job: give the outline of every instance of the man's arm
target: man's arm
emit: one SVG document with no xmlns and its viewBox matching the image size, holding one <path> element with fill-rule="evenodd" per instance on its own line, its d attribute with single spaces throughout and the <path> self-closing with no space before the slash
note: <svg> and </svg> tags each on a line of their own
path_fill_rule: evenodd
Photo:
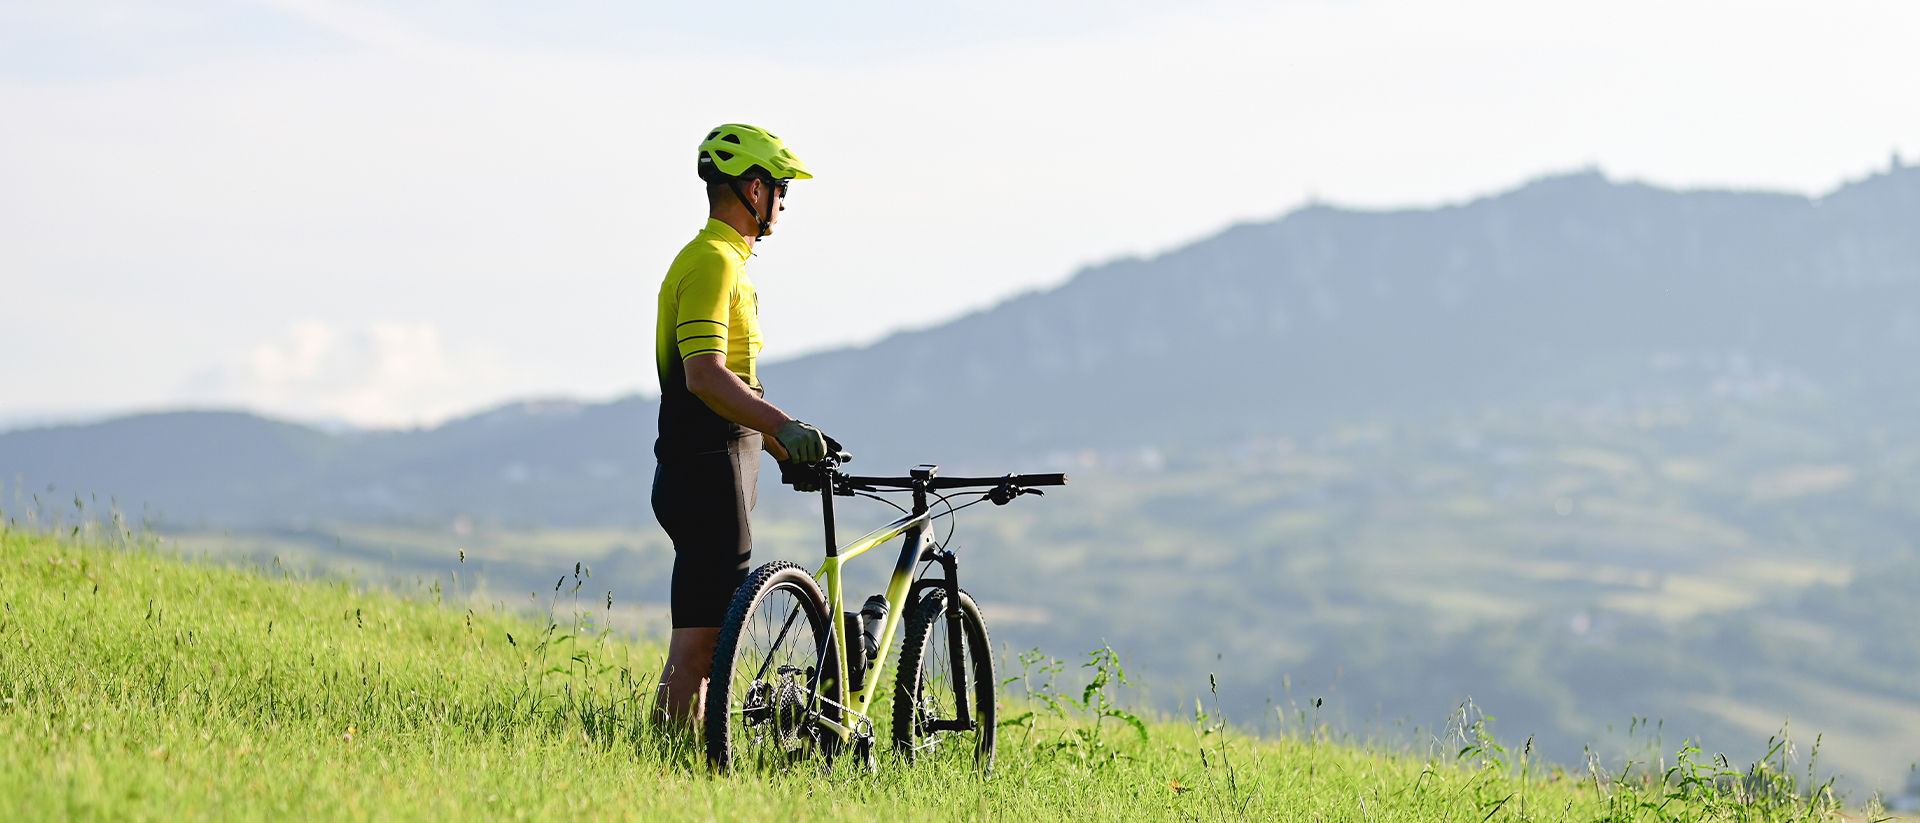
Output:
<svg viewBox="0 0 1920 823">
<path fill-rule="evenodd" d="M 739 377 L 726 367 L 724 355 L 717 352 L 694 354 L 684 360 L 687 389 L 718 414 L 730 421 L 761 432 L 766 450 L 782 461 L 787 457 L 776 436 L 781 427 L 793 419 L 782 411 L 753 392 Z"/>
</svg>

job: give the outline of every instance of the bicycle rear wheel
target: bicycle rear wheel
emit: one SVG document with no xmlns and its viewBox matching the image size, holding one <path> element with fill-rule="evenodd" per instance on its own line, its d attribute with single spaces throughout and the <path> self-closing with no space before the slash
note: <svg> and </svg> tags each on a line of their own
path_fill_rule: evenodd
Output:
<svg viewBox="0 0 1920 823">
<path fill-rule="evenodd" d="M 839 666 L 827 645 L 830 628 L 825 599 L 813 577 L 804 569 L 788 562 L 772 562 L 758 568 L 736 592 L 717 643 L 705 706 L 707 757 L 712 768 L 723 773 L 745 765 L 781 769 L 808 758 L 824 747 L 830 752 L 837 737 L 818 722 L 822 718 L 838 722 Z"/>
<path fill-rule="evenodd" d="M 980 771 L 991 769 L 996 734 L 995 675 L 989 639 L 977 604 L 964 591 L 960 592 L 961 630 L 956 638 L 946 615 L 946 592 L 935 589 L 920 599 L 909 616 L 894 696 L 892 733 L 896 752 L 909 762 L 946 752 L 969 752 Z M 960 670 L 966 672 L 965 694 L 957 696 L 951 642 L 960 643 Z M 958 700 L 966 700 L 970 727 L 957 729 Z"/>
</svg>

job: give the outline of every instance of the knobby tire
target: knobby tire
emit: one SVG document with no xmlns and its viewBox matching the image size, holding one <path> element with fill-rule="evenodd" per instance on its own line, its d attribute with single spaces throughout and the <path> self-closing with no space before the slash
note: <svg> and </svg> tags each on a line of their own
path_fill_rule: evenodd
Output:
<svg viewBox="0 0 1920 823">
<path fill-rule="evenodd" d="M 722 774 L 750 764 L 780 771 L 823 751 L 831 755 L 838 737 L 812 720 L 814 711 L 838 722 L 840 709 L 817 698 L 823 696 L 837 703 L 842 702 L 837 650 L 827 647 L 830 626 L 825 597 L 811 574 L 795 564 L 779 561 L 759 566 L 736 591 L 717 642 L 704 710 L 707 755 L 710 766 Z"/>
<path fill-rule="evenodd" d="M 989 638 L 978 606 L 966 592 L 960 591 L 964 667 L 968 670 L 969 709 L 974 726 L 970 731 L 933 731 L 927 727 L 931 721 L 956 719 L 954 682 L 948 641 L 949 625 L 946 613 L 946 592 L 935 588 L 915 603 L 907 623 L 894 695 L 892 732 L 895 751 L 909 763 L 947 750 L 971 751 L 976 767 L 983 772 L 991 769 L 996 738 L 995 673 Z"/>
</svg>

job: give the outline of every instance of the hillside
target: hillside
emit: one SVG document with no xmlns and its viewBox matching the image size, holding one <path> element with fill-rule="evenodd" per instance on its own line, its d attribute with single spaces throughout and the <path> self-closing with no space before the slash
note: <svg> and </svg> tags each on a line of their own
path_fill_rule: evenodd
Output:
<svg viewBox="0 0 1920 823">
<path fill-rule="evenodd" d="M 1568 776 L 1489 749 L 1455 757 L 1447 746 L 1394 753 L 1321 739 L 1254 740 L 1205 717 L 1151 723 L 1142 734 L 1109 718 L 1103 728 L 1073 712 L 1008 726 L 993 780 L 973 776 L 969 757 L 924 759 L 910 769 L 887 756 L 872 776 L 845 767 L 713 778 L 680 747 L 648 727 L 644 699 L 657 651 L 596 629 L 591 603 L 556 626 L 478 604 L 439 603 L 429 587 L 401 595 L 183 562 L 138 544 L 110 547 L 64 542 L 11 530 L 0 533 L 0 650 L 0 742 L 0 815 L 13 821 L 164 819 L 246 820 L 749 819 L 871 820 L 1208 819 L 1490 821 L 1533 819 L 1544 810 L 1573 817 L 1654 820 L 1639 804 L 1668 790 Z M 1725 803 L 1697 795 L 1670 802 L 1665 820 L 1706 819 Z M 1798 819 L 1796 803 L 1762 803 L 1757 820 Z"/>
</svg>

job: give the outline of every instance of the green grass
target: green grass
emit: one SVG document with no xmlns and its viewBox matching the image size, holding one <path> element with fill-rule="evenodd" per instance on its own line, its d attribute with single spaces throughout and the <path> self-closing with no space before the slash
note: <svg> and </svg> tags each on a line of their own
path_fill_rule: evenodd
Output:
<svg viewBox="0 0 1920 823">
<path fill-rule="evenodd" d="M 1429 753 L 1392 752 L 1311 735 L 1299 739 L 1253 740 L 1206 716 L 1130 724 L 1109 669 L 1093 666 L 1093 690 L 1040 688 L 1003 709 L 1006 718 L 1034 711 L 1027 722 L 1005 726 L 996 773 L 982 780 L 961 760 L 904 767 L 885 754 L 874 776 L 847 769 L 722 777 L 707 775 L 692 751 L 649 728 L 646 708 L 660 647 L 593 628 L 591 608 L 555 619 L 494 606 L 441 602 L 434 584 L 399 593 L 259 569 L 238 569 L 177 558 L 148 544 L 53 537 L 13 530 L 0 539 L 0 820 L 28 820 L 887 819 L 1239 819 L 1420 821 L 1785 819 L 1826 813 L 1824 803 L 1764 796 L 1754 802 L 1729 802 L 1738 781 L 1603 780 L 1518 762 L 1467 729 L 1463 756 L 1451 745 Z"/>
</svg>

